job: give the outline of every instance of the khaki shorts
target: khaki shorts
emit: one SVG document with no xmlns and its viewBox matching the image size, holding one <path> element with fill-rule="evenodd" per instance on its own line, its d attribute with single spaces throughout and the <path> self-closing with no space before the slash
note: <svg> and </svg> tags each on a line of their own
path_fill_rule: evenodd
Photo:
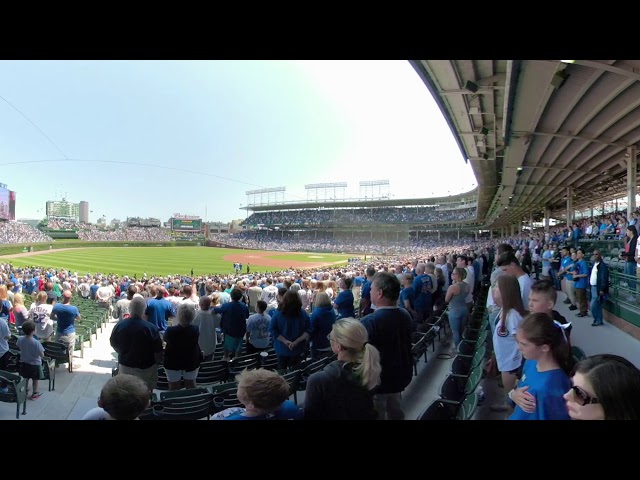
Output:
<svg viewBox="0 0 640 480">
<path fill-rule="evenodd" d="M 156 388 L 158 379 L 158 366 L 154 365 L 146 369 L 142 369 L 130 367 L 126 366 L 122 364 L 119 364 L 119 373 L 124 374 L 128 374 L 133 375 L 143 380 L 147 385 L 150 391 L 154 390 Z"/>
</svg>

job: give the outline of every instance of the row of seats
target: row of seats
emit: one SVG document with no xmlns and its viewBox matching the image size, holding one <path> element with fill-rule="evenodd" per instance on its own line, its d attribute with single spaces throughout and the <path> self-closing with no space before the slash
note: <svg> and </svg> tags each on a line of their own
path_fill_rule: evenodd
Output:
<svg viewBox="0 0 640 480">
<path fill-rule="evenodd" d="M 250 355 L 245 358 L 238 358 L 230 362 L 218 361 L 202 362 L 196 382 L 198 387 L 194 389 L 185 389 L 174 391 L 161 391 L 159 395 L 153 395 L 151 406 L 140 416 L 140 420 L 191 420 L 208 419 L 214 414 L 228 408 L 243 406 L 237 397 L 237 382 L 231 380 L 238 373 L 246 368 L 267 368 L 273 365 L 266 365 L 261 361 L 268 361 L 268 356 L 263 356 L 259 360 Z M 335 355 L 316 360 L 306 360 L 299 365 L 290 369 L 276 370 L 288 382 L 290 389 L 290 395 L 294 397 L 294 402 L 298 404 L 297 393 L 306 390 L 306 382 L 310 375 L 319 371 L 335 359 Z M 159 388 L 161 383 L 159 379 Z"/>
<path fill-rule="evenodd" d="M 7 371 L 0 371 L 0 377 L 8 384 L 8 391 L 0 394 L 0 402 L 11 403 L 16 403 L 16 419 L 20 418 L 20 406 L 23 406 L 22 415 L 26 415 L 27 397 L 27 381 L 18 374 L 20 366 L 20 353 L 17 347 L 17 340 L 23 333 L 21 329 L 10 323 L 9 356 Z M 94 334 L 97 340 L 98 331 L 102 332 L 108 321 L 108 311 L 100 307 L 93 301 L 84 299 L 79 296 L 74 296 L 71 303 L 78 307 L 81 318 L 75 321 L 76 337 L 74 350 L 80 350 L 80 357 L 84 357 L 84 344 L 88 342 L 91 349 Z M 44 380 L 48 380 L 48 387 L 49 391 L 55 390 L 55 377 L 56 369 L 60 364 L 67 363 L 69 373 L 73 372 L 73 362 L 69 362 L 69 353 L 67 345 L 53 341 L 46 341 L 42 343 L 44 349 L 43 368 Z M 24 295 L 25 308 L 29 309 L 34 300 L 30 295 Z"/>
<path fill-rule="evenodd" d="M 439 391 L 439 398 L 432 402 L 418 418 L 418 420 L 469 420 L 473 418 L 478 405 L 478 396 L 475 392 L 483 376 L 486 352 L 485 344 L 488 334 L 488 313 L 485 308 L 488 291 L 487 286 L 483 285 L 478 295 L 469 320 L 463 333 L 462 339 L 457 347 L 458 353 L 452 362 L 450 374 L 444 380 Z"/>
</svg>

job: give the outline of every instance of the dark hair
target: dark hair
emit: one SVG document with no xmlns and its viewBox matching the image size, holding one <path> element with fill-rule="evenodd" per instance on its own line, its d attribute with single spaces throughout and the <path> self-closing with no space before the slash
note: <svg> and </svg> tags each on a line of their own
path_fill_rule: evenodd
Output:
<svg viewBox="0 0 640 480">
<path fill-rule="evenodd" d="M 266 311 L 268 305 L 267 304 L 264 300 L 258 300 L 256 304 L 257 311 L 261 312 L 262 314 L 265 310 Z"/>
<path fill-rule="evenodd" d="M 25 335 L 29 335 L 34 332 L 36 328 L 35 323 L 34 321 L 30 320 L 26 320 L 22 325 L 22 331 L 23 331 Z"/>
<path fill-rule="evenodd" d="M 396 275 L 386 272 L 379 272 L 372 278 L 372 283 L 376 285 L 377 289 L 381 291 L 384 297 L 393 301 L 397 301 L 401 290 L 401 286 L 399 281 Z"/>
<path fill-rule="evenodd" d="M 208 296 L 204 296 L 200 298 L 199 303 L 200 308 L 205 311 L 210 309 L 212 301 L 210 297 Z"/>
<path fill-rule="evenodd" d="M 133 297 L 137 292 L 137 288 L 134 284 L 130 284 L 127 289 L 127 297 L 130 301 Z"/>
<path fill-rule="evenodd" d="M 555 322 L 551 316 L 545 313 L 533 313 L 526 316 L 519 327 L 525 337 L 531 342 L 537 346 L 549 345 L 553 357 L 560 367 L 564 370 L 567 375 L 571 373 L 574 366 L 574 361 L 571 355 L 568 339 L 564 330 L 559 324 Z"/>
<path fill-rule="evenodd" d="M 243 294 L 241 290 L 237 288 L 233 288 L 231 292 L 230 293 L 231 300 L 237 302 L 241 300 L 243 296 Z"/>
<path fill-rule="evenodd" d="M 531 286 L 531 291 L 543 294 L 547 296 L 549 300 L 553 301 L 554 306 L 557 300 L 557 293 L 554 284 L 549 280 L 539 280 L 533 282 Z"/>
<path fill-rule="evenodd" d="M 513 248 L 511 245 L 504 243 L 499 245 L 498 244 L 497 251 L 496 249 L 498 256 L 505 252 L 513 252 Z"/>
<path fill-rule="evenodd" d="M 503 252 L 498 258 L 497 265 L 501 267 L 503 266 L 507 266 L 511 264 L 514 264 L 519 267 L 520 266 L 520 262 L 519 261 L 513 252 Z"/>
<path fill-rule="evenodd" d="M 352 288 L 353 281 L 353 277 L 352 277 L 344 276 L 346 277 L 342 277 L 342 279 L 345 283 L 346 289 L 349 290 Z"/>
<path fill-rule="evenodd" d="M 288 290 L 285 294 L 282 302 L 280 311 L 283 316 L 288 317 L 296 317 L 301 314 L 302 307 L 302 303 L 299 294 L 295 292 Z"/>
<path fill-rule="evenodd" d="M 604 410 L 605 420 L 640 420 L 640 370 L 625 358 L 611 354 L 601 354 L 586 358 L 578 363 L 575 367 L 573 374 L 579 373 L 585 376 L 591 384 L 595 395 Z"/>
</svg>

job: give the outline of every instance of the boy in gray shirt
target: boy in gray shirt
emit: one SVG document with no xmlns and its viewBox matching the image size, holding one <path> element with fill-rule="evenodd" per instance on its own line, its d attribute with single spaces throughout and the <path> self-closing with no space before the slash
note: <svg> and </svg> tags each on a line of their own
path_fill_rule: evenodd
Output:
<svg viewBox="0 0 640 480">
<path fill-rule="evenodd" d="M 42 359 L 44 356 L 44 349 L 40 341 L 34 338 L 35 324 L 32 320 L 28 320 L 21 325 L 25 335 L 20 337 L 17 342 L 17 346 L 20 351 L 20 359 L 21 363 L 19 372 L 22 377 L 27 379 L 27 389 L 28 387 L 28 379 L 33 380 L 33 393 L 30 398 L 35 401 L 43 394 L 38 391 L 39 379 L 43 376 L 42 367 Z"/>
</svg>

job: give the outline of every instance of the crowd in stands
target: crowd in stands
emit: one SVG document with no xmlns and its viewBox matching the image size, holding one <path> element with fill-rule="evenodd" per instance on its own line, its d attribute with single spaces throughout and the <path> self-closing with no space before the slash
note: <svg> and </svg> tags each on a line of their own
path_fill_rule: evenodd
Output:
<svg viewBox="0 0 640 480">
<path fill-rule="evenodd" d="M 50 237 L 29 225 L 20 222 L 10 221 L 0 222 L 0 244 L 22 244 L 49 242 L 53 240 Z"/>
<path fill-rule="evenodd" d="M 50 229 L 56 230 L 60 229 L 71 230 L 87 230 L 98 229 L 97 225 L 65 219 L 49 218 L 46 227 Z"/>
<path fill-rule="evenodd" d="M 628 217 L 625 211 L 615 211 L 603 215 L 578 219 L 575 224 L 580 231 L 580 237 L 585 238 L 624 239 L 626 235 L 626 230 L 628 226 L 634 226 L 638 229 L 638 223 L 640 214 L 637 210 Z"/>
<path fill-rule="evenodd" d="M 160 242 L 166 242 L 171 241 L 168 230 L 152 227 L 151 228 L 141 227 L 126 227 L 113 230 L 103 230 L 95 229 L 78 231 L 78 235 L 81 240 L 90 241 L 137 241 Z"/>
<path fill-rule="evenodd" d="M 444 244 L 455 247 L 465 247 L 474 242 L 467 235 L 458 240 L 457 233 L 442 233 L 439 240 L 437 234 L 431 233 L 421 233 L 418 238 L 412 237 L 401 240 L 384 240 L 359 233 L 355 238 L 341 237 L 334 238 L 331 232 L 269 232 L 262 230 L 255 230 L 231 234 L 210 234 L 211 239 L 230 246 L 253 249 L 276 251 L 317 251 L 339 253 L 369 253 L 373 252 L 386 255 L 397 255 L 420 254 L 427 251 L 440 248 L 439 246 Z M 395 232 L 389 232 L 389 238 L 395 236 Z"/>
<path fill-rule="evenodd" d="M 476 207 L 459 209 L 440 209 L 443 207 L 427 206 L 420 207 L 382 207 L 378 208 L 303 210 L 260 212 L 254 213 L 241 223 L 250 226 L 261 225 L 268 226 L 272 225 L 299 226 L 357 224 L 394 223 L 428 223 L 470 220 L 475 218 L 477 211 Z"/>
<path fill-rule="evenodd" d="M 60 219 L 50 219 L 46 228 L 55 229 L 69 229 L 77 231 L 79 239 L 87 241 L 133 241 L 156 242 L 181 241 L 204 241 L 204 233 L 200 232 L 173 232 L 165 228 L 145 226 L 126 226 L 122 225 L 117 228 L 107 228 L 92 224 Z"/>
<path fill-rule="evenodd" d="M 0 264 L 0 298 L 3 308 L 0 322 L 6 322 L 15 305 L 18 312 L 22 296 L 44 291 L 43 302 L 67 302 L 71 291 L 105 305 L 119 321 L 110 340 L 120 355 L 121 379 L 107 382 L 97 406 L 86 418 L 135 418 L 147 405 L 143 387 L 152 388 L 154 380 L 134 364 L 128 366 L 123 337 L 144 325 L 157 343 L 147 351 L 161 354 L 164 340 L 165 367 L 171 390 L 179 387 L 181 378 L 190 383 L 199 364 L 185 347 L 189 341 L 206 356 L 211 354 L 217 335 L 200 340 L 205 325 L 221 330 L 226 359 L 236 356 L 244 337 L 257 352 L 272 340 L 280 368 L 294 366 L 310 353 L 312 359 L 336 355 L 323 371 L 309 378 L 303 409 L 287 400 L 290 391 L 280 375 L 260 369 L 239 376 L 238 398 L 245 407 L 219 413 L 215 419 L 244 420 L 253 418 L 376 419 L 403 419 L 400 395 L 412 378 L 411 331 L 420 330 L 445 303 L 460 314 L 448 316 L 454 338 L 452 355 L 471 306 L 483 280 L 492 284 L 488 304 L 493 356 L 487 368 L 491 377 L 498 371 L 505 390 L 505 401 L 492 406 L 494 410 L 510 412 L 510 419 L 640 419 L 640 371 L 624 359 L 610 355 L 590 357 L 574 367 L 567 353 L 571 341 L 569 323 L 555 312 L 556 292 L 553 282 L 532 283 L 526 260 L 532 251 L 553 249 L 560 233 L 550 233 L 551 239 L 520 234 L 505 240 L 496 250 L 497 240 L 465 249 L 441 244 L 442 250 L 379 259 L 337 267 L 262 272 L 196 275 L 150 275 L 128 276 L 83 273 L 39 267 L 14 268 L 9 264 Z M 136 413 L 122 413 L 113 397 L 119 383 L 136 398 Z M 565 290 L 569 274 L 579 277 L 584 268 L 579 265 L 559 272 Z M 378 332 L 390 328 L 397 329 L 398 336 L 380 336 Z M 540 275 L 549 278 L 554 270 L 542 268 Z M 618 375 L 598 375 L 598 367 Z M 31 318 L 22 312 L 20 321 Z M 148 371 L 158 371 L 155 364 Z M 612 388 L 617 395 L 607 395 Z"/>
</svg>

